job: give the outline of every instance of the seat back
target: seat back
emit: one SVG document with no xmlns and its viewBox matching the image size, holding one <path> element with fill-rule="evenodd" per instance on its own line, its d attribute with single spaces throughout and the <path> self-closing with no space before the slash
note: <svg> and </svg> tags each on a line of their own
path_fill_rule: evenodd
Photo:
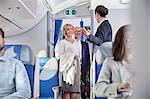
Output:
<svg viewBox="0 0 150 99">
<path fill-rule="evenodd" d="M 97 82 L 101 69 L 103 65 L 104 60 L 109 57 L 112 57 L 112 42 L 106 42 L 104 43 L 100 46 L 99 47 L 96 53 L 96 54 L 95 58 L 96 56 L 95 60 L 96 58 L 96 64 L 97 62 L 95 69 L 95 82 Z M 107 97 L 95 97 L 95 99 L 107 99 Z"/>
<path fill-rule="evenodd" d="M 58 78 L 58 64 L 57 60 L 53 57 L 49 58 L 50 57 L 39 57 L 39 59 L 38 59 L 39 61 L 37 61 L 39 65 L 39 77 L 40 83 L 39 85 L 40 89 L 39 87 L 40 91 L 40 99 L 44 99 L 46 98 L 50 99 L 54 99 L 54 93 L 52 89 L 53 87 L 58 86 L 59 81 Z"/>
<path fill-rule="evenodd" d="M 112 42 L 106 42 L 104 43 L 100 46 L 97 47 L 96 56 L 96 60 L 97 64 L 102 64 L 105 59 L 105 58 L 112 57 Z"/>
<path fill-rule="evenodd" d="M 21 60 L 25 67 L 27 71 L 27 75 L 28 74 L 31 87 L 32 96 L 33 98 L 33 94 L 34 80 L 34 64 L 33 60 L 32 51 L 30 47 L 26 45 L 22 45 L 10 44 L 6 44 L 4 47 L 5 52 L 6 54 L 15 58 L 19 60 Z"/>
</svg>

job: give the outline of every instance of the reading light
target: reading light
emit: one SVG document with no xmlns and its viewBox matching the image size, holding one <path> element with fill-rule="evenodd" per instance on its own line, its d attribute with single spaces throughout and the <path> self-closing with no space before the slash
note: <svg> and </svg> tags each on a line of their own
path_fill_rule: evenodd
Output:
<svg viewBox="0 0 150 99">
<path fill-rule="evenodd" d="M 130 0 L 121 0 L 122 5 L 123 4 L 127 4 L 130 3 Z"/>
</svg>

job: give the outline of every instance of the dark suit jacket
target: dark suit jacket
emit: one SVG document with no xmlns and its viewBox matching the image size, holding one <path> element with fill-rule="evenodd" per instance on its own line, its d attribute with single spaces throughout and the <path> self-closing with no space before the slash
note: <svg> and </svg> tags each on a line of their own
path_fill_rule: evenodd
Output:
<svg viewBox="0 0 150 99">
<path fill-rule="evenodd" d="M 105 19 L 105 22 L 104 20 L 98 28 L 94 37 L 92 34 L 90 34 L 88 39 L 87 40 L 99 46 L 103 43 L 105 42 L 112 41 L 112 29 L 110 24 L 107 19 L 106 21 Z"/>
</svg>

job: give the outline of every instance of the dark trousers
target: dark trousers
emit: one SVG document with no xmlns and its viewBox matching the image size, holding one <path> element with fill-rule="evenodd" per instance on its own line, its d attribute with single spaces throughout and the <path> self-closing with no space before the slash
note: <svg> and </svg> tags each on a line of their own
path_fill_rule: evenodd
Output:
<svg viewBox="0 0 150 99">
<path fill-rule="evenodd" d="M 82 57 L 81 72 L 81 95 L 82 99 L 86 99 L 86 97 L 89 97 L 90 99 L 90 60 L 89 47 L 87 43 L 83 42 L 81 42 L 82 46 Z"/>
</svg>

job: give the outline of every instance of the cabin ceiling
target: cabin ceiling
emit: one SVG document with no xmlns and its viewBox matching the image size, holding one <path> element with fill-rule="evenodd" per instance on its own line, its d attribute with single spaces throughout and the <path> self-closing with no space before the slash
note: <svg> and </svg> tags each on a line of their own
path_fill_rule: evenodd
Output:
<svg viewBox="0 0 150 99">
<path fill-rule="evenodd" d="M 77 5 L 84 3 L 86 3 L 85 7 L 76 7 L 79 11 L 80 12 L 85 12 L 86 8 L 88 11 L 87 7 L 92 0 L 0 0 L 0 27 L 2 27 L 7 37 L 8 36 L 14 35 L 13 34 L 14 31 L 19 33 L 23 32 L 23 30 L 28 28 L 35 23 L 36 23 L 37 20 L 41 19 L 42 15 L 43 17 L 47 11 L 49 11 L 53 14 L 55 14 L 57 18 L 60 17 L 65 17 L 63 16 L 59 16 L 62 15 L 63 11 L 68 8 L 74 8 L 76 4 Z M 101 4 L 99 2 L 105 0 L 93 0 L 93 2 L 96 2 L 97 4 Z M 84 13 L 81 13 L 81 15 L 78 15 L 76 16 L 80 16 Z M 121 1 L 119 0 L 118 0 L 116 1 Z M 81 9 L 83 10 L 79 10 Z M 85 15 L 86 17 L 86 14 Z"/>
<path fill-rule="evenodd" d="M 11 32 L 16 32 L 20 33 L 24 31 L 26 29 L 30 27 L 39 19 L 48 11 L 49 11 L 54 14 L 59 12 L 67 8 L 83 2 L 87 1 L 89 0 L 0 0 L 0 27 L 3 28 L 4 32 L 5 32 L 6 36 L 10 36 L 14 34 L 16 35 L 18 33 L 13 33 Z"/>
<path fill-rule="evenodd" d="M 43 14 L 47 12 L 47 9 L 45 5 L 41 2 L 43 0 L 0 0 L 0 27 L 3 28 L 4 32 L 5 32 L 6 36 L 10 36 L 14 34 L 18 34 L 16 32 L 20 33 L 25 29 L 29 27 L 39 19 Z M 11 33 L 14 32 L 16 33 Z"/>
</svg>

